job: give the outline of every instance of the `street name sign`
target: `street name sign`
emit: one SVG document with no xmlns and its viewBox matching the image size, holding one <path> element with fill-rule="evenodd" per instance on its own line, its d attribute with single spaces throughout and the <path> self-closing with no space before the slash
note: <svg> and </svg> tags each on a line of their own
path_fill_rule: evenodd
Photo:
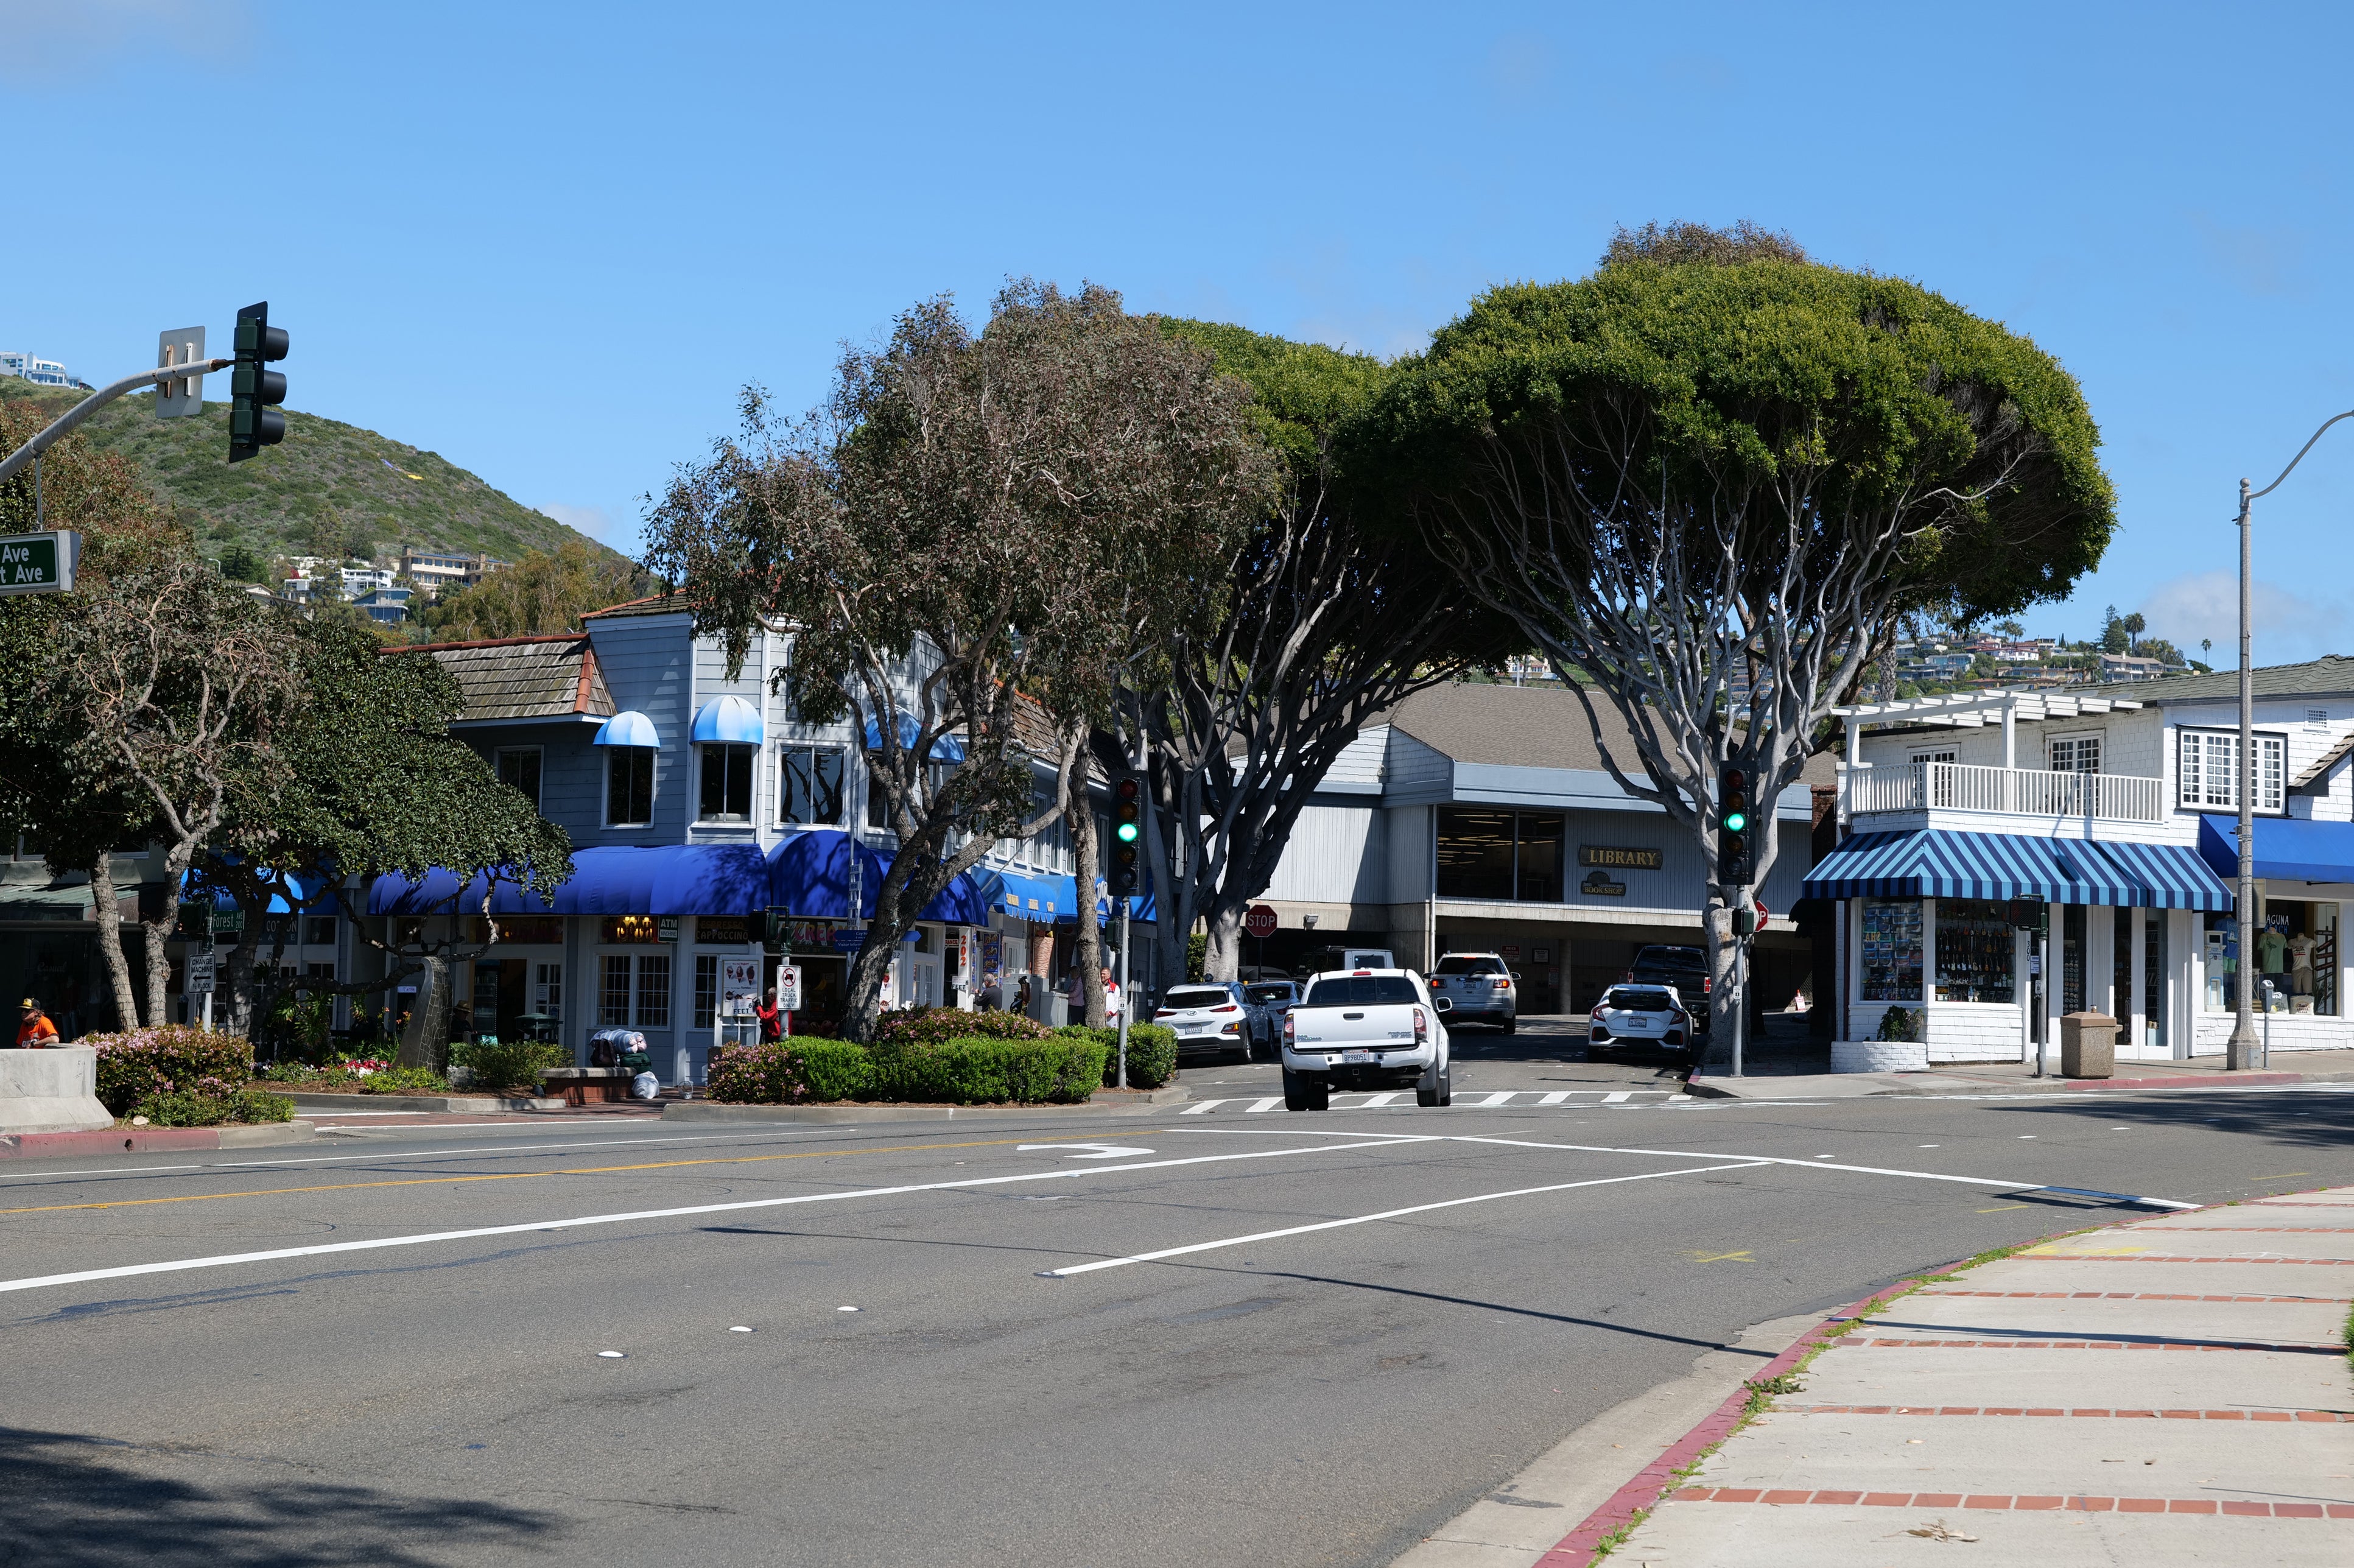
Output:
<svg viewBox="0 0 2354 1568">
<path fill-rule="evenodd" d="M 0 537 L 0 594 L 72 592 L 82 541 L 81 535 L 69 529 Z"/>
</svg>

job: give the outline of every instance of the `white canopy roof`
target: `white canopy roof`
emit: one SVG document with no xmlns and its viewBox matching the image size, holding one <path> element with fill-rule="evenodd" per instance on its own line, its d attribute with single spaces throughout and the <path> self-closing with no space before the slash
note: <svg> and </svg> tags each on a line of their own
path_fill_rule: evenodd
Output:
<svg viewBox="0 0 2354 1568">
<path fill-rule="evenodd" d="M 1968 727 L 1999 720 L 2007 714 L 2016 720 L 2034 721 L 2139 709 L 2141 703 L 2119 698 L 2073 694 L 2062 689 L 2044 689 L 1982 691 L 1835 708 L 1833 712 L 1860 729 L 1871 724 L 1937 724 Z"/>
</svg>

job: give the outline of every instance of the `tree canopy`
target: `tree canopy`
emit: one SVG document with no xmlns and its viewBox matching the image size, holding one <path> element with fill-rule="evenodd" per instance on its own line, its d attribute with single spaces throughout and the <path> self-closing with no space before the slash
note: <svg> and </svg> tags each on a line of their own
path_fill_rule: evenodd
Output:
<svg viewBox="0 0 2354 1568">
<path fill-rule="evenodd" d="M 620 556 L 593 550 L 585 541 L 567 540 L 553 552 L 534 551 L 466 586 L 450 589 L 429 603 L 420 603 L 416 619 L 440 641 L 474 641 L 579 630 L 583 613 L 643 596 L 653 589 L 644 570 Z"/>
</svg>

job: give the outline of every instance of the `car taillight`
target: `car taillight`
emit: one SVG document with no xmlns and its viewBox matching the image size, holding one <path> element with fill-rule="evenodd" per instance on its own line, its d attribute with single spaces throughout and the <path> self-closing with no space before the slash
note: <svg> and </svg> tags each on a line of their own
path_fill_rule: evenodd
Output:
<svg viewBox="0 0 2354 1568">
<path fill-rule="evenodd" d="M 1415 1007 L 1413 1011 L 1413 1021 L 1415 1039 L 1418 1046 L 1426 1043 L 1428 1034 L 1428 1019 L 1422 1007 Z"/>
<path fill-rule="evenodd" d="M 1590 1012 L 1590 1020 L 1599 1022 L 1604 1017 L 1607 1010 L 1607 1004 L 1606 1002 L 1597 1004 Z"/>
<path fill-rule="evenodd" d="M 1288 1010 L 1284 1015 L 1283 1027 L 1284 1035 L 1287 1044 L 1295 1040 L 1295 1029 L 1296 1022 L 1293 1014 Z"/>
<path fill-rule="evenodd" d="M 1163 1018 L 1174 1015 L 1175 1010 L 1165 1008 L 1156 1010 L 1155 1018 Z"/>
<path fill-rule="evenodd" d="M 1219 1013 L 1226 1013 L 1239 1011 L 1238 1005 L 1231 1003 L 1214 1008 L 1209 1011 Z"/>
</svg>

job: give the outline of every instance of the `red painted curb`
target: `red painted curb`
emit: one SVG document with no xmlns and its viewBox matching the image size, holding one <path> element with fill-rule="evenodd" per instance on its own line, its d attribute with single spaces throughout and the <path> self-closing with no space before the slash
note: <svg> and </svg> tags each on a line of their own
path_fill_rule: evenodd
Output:
<svg viewBox="0 0 2354 1568">
<path fill-rule="evenodd" d="M 81 1156 L 111 1153 L 220 1149 L 220 1134 L 218 1128 L 151 1128 L 104 1129 L 75 1132 L 33 1133 L 0 1136 L 0 1159 L 25 1159 Z"/>
</svg>

